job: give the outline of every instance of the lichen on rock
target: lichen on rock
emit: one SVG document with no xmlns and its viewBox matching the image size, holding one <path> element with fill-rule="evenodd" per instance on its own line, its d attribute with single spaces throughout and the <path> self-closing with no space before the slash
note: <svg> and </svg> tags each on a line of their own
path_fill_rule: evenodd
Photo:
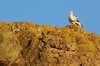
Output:
<svg viewBox="0 0 100 66">
<path fill-rule="evenodd" d="M 59 27 L 55 27 L 48 25 L 40 25 L 30 22 L 15 22 L 11 23 L 5 22 L 1 22 L 0 25 L 0 66 L 2 65 L 3 66 L 100 66 L 100 38 L 98 34 L 93 33 L 89 33 L 89 32 L 84 30 L 76 25 L 69 25 L 61 28 Z"/>
</svg>

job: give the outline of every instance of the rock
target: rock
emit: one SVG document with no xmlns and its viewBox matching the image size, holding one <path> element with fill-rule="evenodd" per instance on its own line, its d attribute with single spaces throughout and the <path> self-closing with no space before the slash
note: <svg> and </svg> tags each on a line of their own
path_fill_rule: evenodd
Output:
<svg viewBox="0 0 100 66">
<path fill-rule="evenodd" d="M 40 25 L 30 22 L 15 22 L 11 23 L 5 22 L 1 22 L 0 25 L 0 66 L 100 66 L 100 38 L 98 34 L 93 33 L 89 33 L 89 32 L 84 30 L 78 26 L 76 25 L 69 25 L 61 28 L 59 27 L 54 27 L 47 25 Z"/>
</svg>

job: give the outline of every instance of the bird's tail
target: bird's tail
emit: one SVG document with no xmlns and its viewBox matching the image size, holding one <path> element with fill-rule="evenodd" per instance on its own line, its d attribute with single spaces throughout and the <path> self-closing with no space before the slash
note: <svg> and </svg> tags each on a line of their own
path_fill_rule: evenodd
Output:
<svg viewBox="0 0 100 66">
<path fill-rule="evenodd" d="M 82 23 L 81 26 L 82 27 L 83 27 Z"/>
</svg>

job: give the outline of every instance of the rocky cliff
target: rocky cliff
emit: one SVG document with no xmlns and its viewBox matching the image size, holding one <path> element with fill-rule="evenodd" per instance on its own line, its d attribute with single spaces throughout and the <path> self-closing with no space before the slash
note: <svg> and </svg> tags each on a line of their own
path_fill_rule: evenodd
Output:
<svg viewBox="0 0 100 66">
<path fill-rule="evenodd" d="M 17 22 L 11 23 L 5 22 L 1 22 L 0 25 L 0 66 L 100 66 L 100 39 L 99 35 L 94 33 L 90 33 L 87 31 L 83 30 L 83 29 L 76 25 L 69 25 L 61 28 L 59 27 L 54 27 L 47 25 L 40 25 L 30 22 Z"/>
</svg>

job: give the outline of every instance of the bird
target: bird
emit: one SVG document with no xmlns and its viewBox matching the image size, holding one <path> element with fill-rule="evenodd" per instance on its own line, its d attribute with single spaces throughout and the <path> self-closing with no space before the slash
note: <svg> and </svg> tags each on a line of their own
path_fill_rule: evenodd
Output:
<svg viewBox="0 0 100 66">
<path fill-rule="evenodd" d="M 83 26 L 78 19 L 78 17 L 77 19 L 74 15 L 73 17 L 74 14 L 71 10 L 69 13 L 69 22 L 73 24 L 75 24 L 81 27 L 83 27 Z"/>
</svg>

